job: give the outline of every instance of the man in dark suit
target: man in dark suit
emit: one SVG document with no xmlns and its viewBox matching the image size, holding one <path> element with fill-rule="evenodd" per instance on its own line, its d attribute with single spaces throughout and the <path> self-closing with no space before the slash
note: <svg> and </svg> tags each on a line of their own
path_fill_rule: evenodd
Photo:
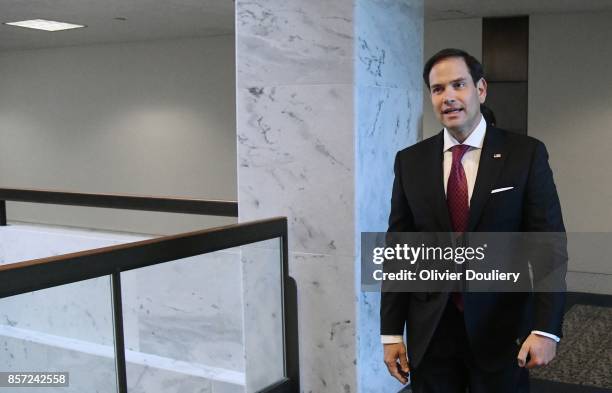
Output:
<svg viewBox="0 0 612 393">
<path fill-rule="evenodd" d="M 487 126 L 480 112 L 480 105 L 486 100 L 487 88 L 481 64 L 466 52 L 455 49 L 445 49 L 433 56 L 425 65 L 423 77 L 429 89 L 434 112 L 445 128 L 438 134 L 397 153 L 388 232 L 450 232 L 455 234 L 473 232 L 565 232 L 557 193 L 544 144 L 536 139 Z M 403 383 L 407 383 L 409 373 L 414 393 L 474 393 L 529 392 L 527 369 L 548 364 L 554 358 L 561 331 L 565 296 L 563 292 L 533 293 L 411 293 L 383 291 L 381 302 L 381 331 L 385 362 L 391 374 Z M 567 259 L 564 245 L 559 255 L 563 268 Z M 404 345 L 404 327 L 407 341 Z"/>
</svg>

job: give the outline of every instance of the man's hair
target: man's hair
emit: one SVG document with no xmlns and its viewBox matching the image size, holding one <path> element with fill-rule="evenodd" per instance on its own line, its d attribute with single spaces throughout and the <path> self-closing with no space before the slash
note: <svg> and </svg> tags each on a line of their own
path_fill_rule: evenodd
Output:
<svg viewBox="0 0 612 393">
<path fill-rule="evenodd" d="M 457 57 L 462 58 L 465 62 L 475 85 L 484 75 L 482 64 L 475 58 L 466 52 L 460 49 L 450 48 L 446 48 L 433 55 L 425 64 L 423 72 L 423 79 L 428 88 L 430 88 L 429 75 L 434 65 L 444 59 Z"/>
</svg>

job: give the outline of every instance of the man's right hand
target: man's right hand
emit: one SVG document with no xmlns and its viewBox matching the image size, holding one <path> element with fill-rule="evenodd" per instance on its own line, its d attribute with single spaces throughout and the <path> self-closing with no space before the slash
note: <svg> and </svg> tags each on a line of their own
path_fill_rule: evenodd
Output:
<svg viewBox="0 0 612 393">
<path fill-rule="evenodd" d="M 384 344 L 384 361 L 390 374 L 403 384 L 408 383 L 408 376 L 410 372 L 406 349 L 404 343 L 396 343 L 392 344 Z"/>
</svg>

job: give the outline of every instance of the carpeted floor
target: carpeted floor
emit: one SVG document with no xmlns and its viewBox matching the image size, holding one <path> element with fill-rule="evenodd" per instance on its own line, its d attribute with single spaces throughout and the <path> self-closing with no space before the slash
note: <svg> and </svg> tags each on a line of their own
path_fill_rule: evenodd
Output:
<svg viewBox="0 0 612 393">
<path fill-rule="evenodd" d="M 612 389 L 612 308 L 578 304 L 574 304 L 566 314 L 564 324 L 564 336 L 558 348 L 557 356 L 553 362 L 544 368 L 533 370 L 530 375 L 534 378 L 564 383 L 590 386 L 608 389 Z"/>
<path fill-rule="evenodd" d="M 612 390 L 608 389 L 584 385 L 569 384 L 551 381 L 536 379 L 531 379 L 530 384 L 530 393 L 611 393 Z"/>
</svg>

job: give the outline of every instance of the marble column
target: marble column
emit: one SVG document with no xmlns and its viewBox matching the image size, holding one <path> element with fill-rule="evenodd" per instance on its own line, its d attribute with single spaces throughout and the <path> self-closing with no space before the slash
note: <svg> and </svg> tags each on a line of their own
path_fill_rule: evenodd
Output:
<svg viewBox="0 0 612 393">
<path fill-rule="evenodd" d="M 289 217 L 290 273 L 298 282 L 301 387 L 303 392 L 389 392 L 400 387 L 386 376 L 378 334 L 378 294 L 361 293 L 359 278 L 359 241 L 361 231 L 385 231 L 388 214 L 394 152 L 417 141 L 422 107 L 420 71 L 422 64 L 423 0 L 272 0 L 238 1 L 236 5 L 238 191 L 240 222 L 280 215 Z"/>
<path fill-rule="evenodd" d="M 355 115 L 357 122 L 354 134 L 357 148 L 355 160 L 356 166 L 355 188 L 356 212 L 355 241 L 359 242 L 361 232 L 386 231 L 392 187 L 395 152 L 418 141 L 422 116 L 423 16 L 423 3 L 419 1 L 403 1 L 357 0 L 355 25 L 357 33 L 355 75 Z M 357 329 L 358 379 L 359 392 L 378 393 L 398 391 L 401 385 L 389 376 L 383 362 L 379 333 L 379 294 L 359 291 Z M 360 264 L 356 261 L 357 280 L 360 280 Z"/>
</svg>

